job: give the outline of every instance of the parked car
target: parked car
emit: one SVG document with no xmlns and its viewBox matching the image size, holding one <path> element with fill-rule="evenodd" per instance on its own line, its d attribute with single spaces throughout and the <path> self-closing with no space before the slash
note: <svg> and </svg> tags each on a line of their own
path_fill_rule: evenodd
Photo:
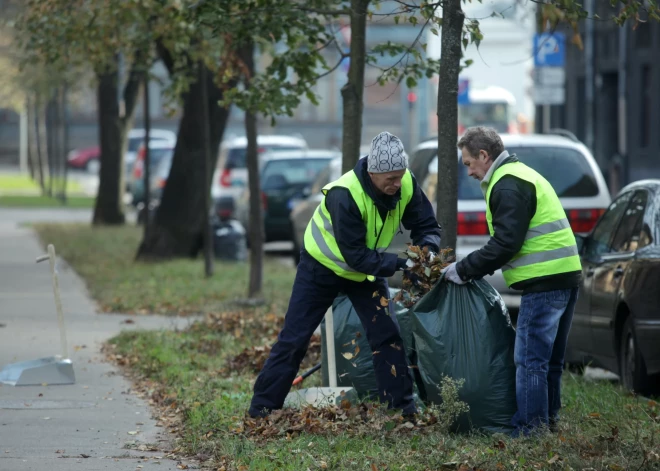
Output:
<svg viewBox="0 0 660 471">
<path fill-rule="evenodd" d="M 559 196 L 574 231 L 578 233 L 588 233 L 609 204 L 611 200 L 605 181 L 595 161 L 586 147 L 575 139 L 557 135 L 502 134 L 502 138 L 506 149 L 518 156 L 520 160 L 541 173 L 553 185 Z M 460 154 L 457 149 L 458 183 L 457 259 L 461 258 L 485 245 L 489 237 L 486 219 L 486 204 L 478 182 L 467 176 L 467 171 L 460 159 Z M 432 204 L 436 208 L 436 187 L 443 182 L 437 179 L 437 138 L 422 143 L 415 148 L 409 160 L 411 170 Z M 520 292 L 507 288 L 500 270 L 493 275 L 485 278 L 500 292 L 508 308 L 518 309 L 520 302 Z M 301 246 L 306 225 L 321 199 L 319 195 L 313 208 L 304 206 L 296 209 L 292 216 L 297 245 Z M 406 243 L 410 241 L 409 231 L 396 235 L 387 252 L 400 253 L 406 249 Z M 398 274 L 389 280 L 392 286 L 400 286 L 402 277 Z M 339 177 L 340 163 L 329 176 L 331 181 Z M 307 206 L 312 206 L 315 200 L 309 197 Z"/>
<path fill-rule="evenodd" d="M 164 160 L 169 161 L 170 167 L 174 149 L 174 144 L 164 141 L 154 141 L 150 146 L 149 152 L 150 172 L 150 192 L 153 196 L 154 185 L 156 185 L 156 175 L 165 170 L 164 168 L 159 169 L 160 162 Z M 130 191 L 132 198 L 132 203 L 135 207 L 140 203 L 144 202 L 145 195 L 144 178 L 144 163 L 146 151 L 143 144 L 139 149 L 137 157 L 132 169 L 130 184 Z M 169 166 L 167 169 L 167 175 L 169 175 Z"/>
<path fill-rule="evenodd" d="M 284 151 L 278 150 L 264 154 L 262 161 L 261 174 L 261 199 L 264 212 L 265 241 L 292 241 L 293 237 L 290 215 L 291 209 L 300 201 L 310 195 L 311 187 L 318 175 L 334 159 L 341 158 L 341 152 L 329 150 L 322 150 Z M 249 190 L 246 186 L 236 201 L 236 217 L 245 228 L 249 229 Z"/>
<path fill-rule="evenodd" d="M 332 160 L 318 175 L 316 179 L 310 187 L 309 194 L 306 198 L 298 202 L 292 207 L 289 218 L 290 218 L 293 238 L 293 255 L 296 266 L 300 260 L 300 251 L 303 244 L 305 230 L 315 211 L 318 206 L 323 199 L 322 188 L 329 183 L 336 180 L 341 176 L 342 164 L 342 160 L 341 155 Z"/>
<path fill-rule="evenodd" d="M 660 180 L 645 180 L 633 183 L 623 188 L 588 236 L 580 236 L 580 252 L 583 270 L 582 284 L 569 337 L 566 358 L 567 367 L 580 372 L 587 363 L 619 374 L 625 388 L 644 394 L 660 393 L 660 266 Z"/>
<path fill-rule="evenodd" d="M 67 163 L 70 168 L 79 169 L 83 169 L 92 174 L 98 174 L 100 167 L 100 149 L 98 145 L 70 151 L 67 156 Z"/>
<path fill-rule="evenodd" d="M 162 194 L 168 179 L 172 164 L 174 151 L 165 153 L 153 170 L 150 181 L 150 189 L 151 199 L 159 201 L 162 199 Z"/>
<path fill-rule="evenodd" d="M 222 142 L 217 165 L 212 182 L 212 197 L 216 199 L 222 196 L 231 196 L 237 199 L 247 184 L 247 163 L 246 159 L 247 143 L 247 137 L 234 137 Z M 273 150 L 304 150 L 308 148 L 306 141 L 301 137 L 282 135 L 259 135 L 257 139 L 258 151 L 260 155 Z"/>
<path fill-rule="evenodd" d="M 124 157 L 124 172 L 126 189 L 130 192 L 133 166 L 137 158 L 139 149 L 144 143 L 145 133 L 145 129 L 131 129 L 128 134 L 128 140 L 127 151 Z M 168 143 L 173 149 L 177 139 L 176 133 L 168 130 L 160 129 L 150 129 L 150 142 L 152 146 L 159 144 Z"/>
</svg>

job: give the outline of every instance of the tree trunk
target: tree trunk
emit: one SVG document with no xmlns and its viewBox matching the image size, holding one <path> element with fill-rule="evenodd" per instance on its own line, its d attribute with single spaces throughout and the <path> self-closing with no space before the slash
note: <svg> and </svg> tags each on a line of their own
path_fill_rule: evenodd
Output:
<svg viewBox="0 0 660 471">
<path fill-rule="evenodd" d="M 25 103 L 27 119 L 27 129 L 28 159 L 28 166 L 30 178 L 33 180 L 37 180 L 36 154 L 36 147 L 34 139 L 35 134 L 34 119 L 34 115 L 32 101 L 29 94 L 26 94 Z"/>
<path fill-rule="evenodd" d="M 50 174 L 50 169 L 48 165 L 47 141 L 46 126 L 46 109 L 43 105 L 43 97 L 37 97 L 36 112 L 37 144 L 37 149 L 39 161 L 40 175 L 40 184 L 43 195 L 47 194 L 47 184 Z"/>
<path fill-rule="evenodd" d="M 366 58 L 366 26 L 367 12 L 370 0 L 351 0 L 351 20 L 351 33 L 348 80 L 341 90 L 343 105 L 343 129 L 342 152 L 342 172 L 344 173 L 354 168 L 358 160 L 362 134 L 363 96 L 364 88 L 364 73 Z"/>
<path fill-rule="evenodd" d="M 212 154 L 211 168 L 215 168 L 218 150 L 229 114 L 229 109 L 219 107 L 217 103 L 222 97 L 222 91 L 214 84 L 211 72 L 205 67 L 208 84 L 209 123 L 203 123 L 202 112 L 199 105 L 202 89 L 199 81 L 191 84 L 189 90 L 183 94 L 183 113 L 180 122 L 172 166 L 163 194 L 147 239 L 143 240 L 137 255 L 137 259 L 164 259 L 176 257 L 195 257 L 203 245 L 203 232 L 205 225 L 205 217 L 200 210 L 204 203 L 204 191 L 210 191 L 212 172 L 205 182 L 204 169 L 204 126 L 209 125 Z M 171 62 L 166 55 L 163 62 L 170 68 Z"/>
<path fill-rule="evenodd" d="M 114 225 L 125 224 L 125 215 L 123 209 L 123 197 L 125 185 L 124 178 L 124 157 L 127 147 L 127 132 L 132 126 L 136 106 L 142 79 L 145 60 L 139 54 L 129 75 L 123 94 L 125 109 L 124 117 L 120 116 L 120 107 L 117 99 L 118 87 L 118 75 L 116 71 L 112 71 L 102 74 L 97 74 L 98 82 L 97 94 L 99 118 L 98 122 L 100 151 L 101 149 L 100 161 L 99 186 L 93 218 L 93 225 Z"/>
<path fill-rule="evenodd" d="M 248 174 L 249 197 L 250 259 L 250 274 L 248 294 L 248 298 L 255 299 L 261 298 L 263 273 L 263 257 L 264 233 L 262 207 L 261 188 L 257 147 L 257 118 L 253 112 L 245 111 L 245 125 L 247 141 L 246 157 Z M 245 87 L 249 89 L 251 76 L 254 72 L 254 46 L 250 43 L 243 48 L 242 57 L 249 76 L 245 80 Z"/>
<path fill-rule="evenodd" d="M 97 92 L 98 106 L 98 120 L 100 151 L 100 163 L 99 184 L 92 224 L 97 225 L 120 225 L 125 223 L 125 217 L 123 209 L 123 154 L 122 150 L 125 137 L 125 128 L 119 115 L 118 88 L 118 77 L 115 71 L 97 74 L 98 82 Z"/>
<path fill-rule="evenodd" d="M 66 85 L 62 87 L 61 102 L 61 112 L 60 119 L 62 127 L 61 131 L 62 147 L 62 173 L 63 171 L 62 194 L 63 202 L 66 202 L 67 196 L 68 166 L 69 138 L 69 131 L 70 131 L 68 119 L 67 104 L 67 95 L 68 89 Z"/>
<path fill-rule="evenodd" d="M 204 167 L 204 177 L 205 181 L 210 181 L 212 177 L 212 170 L 211 163 L 214 159 L 212 157 L 209 116 L 208 85 L 209 81 L 202 62 L 197 65 L 199 79 L 202 84 L 202 89 L 200 95 L 200 108 L 202 111 L 202 118 L 205 125 L 203 129 Z M 205 224 L 203 231 L 203 244 L 205 275 L 207 278 L 213 276 L 214 268 L 213 231 L 210 217 L 211 211 L 211 198 L 210 191 L 206 191 L 204 195 L 203 215 Z"/>
<path fill-rule="evenodd" d="M 443 176 L 438 179 L 437 198 L 437 218 L 443 230 L 442 242 L 444 247 L 456 250 L 458 176 L 457 145 L 458 111 L 457 107 L 458 87 L 458 80 L 460 69 L 462 31 L 465 15 L 461 8 L 461 0 L 446 0 L 443 6 L 443 19 L 441 35 L 441 58 L 439 74 L 437 113 L 438 117 L 438 176 Z"/>
<path fill-rule="evenodd" d="M 57 136 L 55 114 L 55 101 L 51 90 L 49 99 L 46 106 L 45 117 L 46 150 L 47 154 L 47 159 L 49 171 L 49 177 L 47 181 L 46 192 L 49 197 L 53 197 L 53 185 L 58 173 L 57 164 L 56 140 Z"/>
</svg>

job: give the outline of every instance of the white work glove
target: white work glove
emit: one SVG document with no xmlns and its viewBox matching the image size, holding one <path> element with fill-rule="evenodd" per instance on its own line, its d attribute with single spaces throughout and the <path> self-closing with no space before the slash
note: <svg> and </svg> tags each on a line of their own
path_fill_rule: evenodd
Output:
<svg viewBox="0 0 660 471">
<path fill-rule="evenodd" d="M 412 259 L 408 259 L 406 263 L 406 267 L 408 268 L 412 268 L 414 265 L 414 261 L 413 263 Z"/>
<path fill-rule="evenodd" d="M 461 285 L 467 283 L 461 279 L 456 270 L 456 261 L 442 270 L 441 269 L 441 273 L 445 274 L 445 278 L 450 281 L 456 284 Z"/>
<path fill-rule="evenodd" d="M 433 251 L 429 251 L 428 254 L 429 256 L 429 260 L 434 260 L 437 256 L 438 255 L 434 252 Z"/>
</svg>

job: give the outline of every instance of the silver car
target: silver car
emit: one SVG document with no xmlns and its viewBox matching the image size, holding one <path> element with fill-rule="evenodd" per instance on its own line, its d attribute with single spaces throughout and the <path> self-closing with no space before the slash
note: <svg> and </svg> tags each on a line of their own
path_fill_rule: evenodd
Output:
<svg viewBox="0 0 660 471">
<path fill-rule="evenodd" d="M 611 198 L 604 179 L 593 157 L 585 146 L 575 139 L 559 135 L 503 134 L 502 139 L 506 149 L 522 161 L 542 174 L 552 185 L 560 198 L 574 232 L 584 234 L 591 230 L 600 216 L 610 204 Z M 489 239 L 485 213 L 486 204 L 478 181 L 468 177 L 457 149 L 457 163 L 459 171 L 458 192 L 457 259 L 461 258 L 482 247 Z M 433 139 L 421 143 L 414 149 L 410 158 L 410 169 L 436 209 L 436 187 L 443 182 L 437 176 L 437 140 Z M 293 209 L 291 214 L 296 246 L 301 247 L 306 225 L 322 198 L 319 191 L 326 183 L 340 177 L 341 164 L 339 160 L 322 173 L 313 188 L 313 194 Z M 518 309 L 520 302 L 520 292 L 507 287 L 500 270 L 485 279 L 498 290 L 509 308 Z M 410 241 L 409 231 L 396 236 L 387 252 L 401 253 Z M 392 286 L 400 286 L 401 279 L 399 274 L 389 280 Z"/>
</svg>

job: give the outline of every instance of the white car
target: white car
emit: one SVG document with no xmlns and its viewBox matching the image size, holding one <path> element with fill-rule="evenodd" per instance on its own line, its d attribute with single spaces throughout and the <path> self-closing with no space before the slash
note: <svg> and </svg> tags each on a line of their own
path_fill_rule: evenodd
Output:
<svg viewBox="0 0 660 471">
<path fill-rule="evenodd" d="M 504 146 L 512 154 L 516 154 L 519 159 L 542 174 L 552 185 L 560 198 L 574 232 L 584 234 L 590 231 L 611 202 L 610 194 L 600 170 L 587 148 L 574 138 L 558 135 L 521 134 L 501 134 Z M 459 171 L 458 192 L 457 259 L 461 258 L 482 247 L 489 239 L 485 213 L 486 203 L 477 180 L 470 178 L 457 150 L 457 163 Z M 437 174 L 437 138 L 423 142 L 414 149 L 409 160 L 410 168 L 435 209 L 437 186 L 443 183 Z M 341 160 L 336 160 L 321 174 L 312 188 L 312 195 L 293 209 L 291 214 L 296 248 L 301 247 L 307 222 L 322 199 L 321 188 L 341 175 Z M 508 307 L 514 309 L 519 308 L 521 292 L 507 288 L 500 270 L 485 279 L 499 291 Z M 409 232 L 404 230 L 403 234 L 397 235 L 387 251 L 393 253 L 402 253 L 406 248 L 406 243 L 410 241 Z M 398 274 L 388 280 L 392 286 L 400 286 L 402 275 Z"/>
<path fill-rule="evenodd" d="M 131 129 L 128 134 L 128 143 L 127 150 L 124 157 L 124 172 L 126 189 L 130 191 L 132 176 L 132 171 L 140 146 L 144 144 L 145 129 Z M 155 144 L 161 144 L 170 145 L 173 149 L 177 140 L 177 134 L 171 131 L 162 129 L 150 129 L 150 143 Z"/>
<path fill-rule="evenodd" d="M 235 201 L 247 184 L 248 177 L 246 157 L 247 145 L 247 138 L 243 136 L 228 139 L 222 142 L 219 156 L 211 187 L 211 194 L 214 199 L 225 196 L 231 196 Z M 261 155 L 266 152 L 274 150 L 307 150 L 308 146 L 306 141 L 302 137 L 283 135 L 258 135 L 257 139 L 258 153 Z"/>
</svg>

